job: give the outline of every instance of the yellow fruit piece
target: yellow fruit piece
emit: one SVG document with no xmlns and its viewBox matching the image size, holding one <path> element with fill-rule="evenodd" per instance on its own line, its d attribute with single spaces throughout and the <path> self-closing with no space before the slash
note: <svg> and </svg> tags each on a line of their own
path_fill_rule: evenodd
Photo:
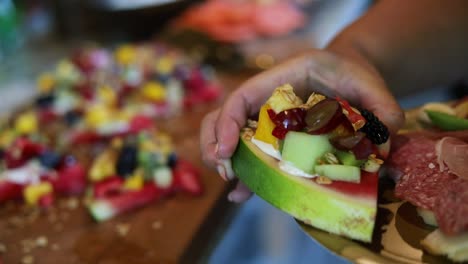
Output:
<svg viewBox="0 0 468 264">
<path fill-rule="evenodd" d="M 174 67 L 174 60 L 166 56 L 164 57 L 163 57 L 156 62 L 155 68 L 156 72 L 157 72 L 164 75 L 169 74 L 173 71 Z"/>
<path fill-rule="evenodd" d="M 23 191 L 23 195 L 25 202 L 29 205 L 37 205 L 37 204 L 41 197 L 42 197 L 47 194 L 52 193 L 53 189 L 51 184 L 47 182 L 43 182 L 41 183 L 32 185 L 28 185 Z"/>
<path fill-rule="evenodd" d="M 121 45 L 115 52 L 115 57 L 118 63 L 123 65 L 127 65 L 132 63 L 134 60 L 136 56 L 136 51 L 134 47 L 130 45 Z"/>
<path fill-rule="evenodd" d="M 97 106 L 92 106 L 86 113 L 85 120 L 86 124 L 91 127 L 96 127 L 102 124 L 111 120 L 112 120 L 112 110 L 102 105 L 95 105 Z"/>
<path fill-rule="evenodd" d="M 114 149 L 110 149 L 105 151 L 98 156 L 93 163 L 89 171 L 88 178 L 94 182 L 102 180 L 111 176 L 116 175 L 116 169 L 117 153 Z"/>
<path fill-rule="evenodd" d="M 38 129 L 38 122 L 36 114 L 32 111 L 30 112 L 26 112 L 21 114 L 16 118 L 15 123 L 15 129 L 18 134 L 30 134 L 36 132 Z"/>
<path fill-rule="evenodd" d="M 42 74 L 41 74 L 37 80 L 37 87 L 40 93 L 48 93 L 52 91 L 54 87 L 55 83 L 55 79 L 52 74 L 46 73 Z"/>
<path fill-rule="evenodd" d="M 303 104 L 302 99 L 295 95 L 292 85 L 286 84 L 285 85 L 277 87 L 274 91 L 272 95 L 268 100 L 267 103 L 276 113 L 301 106 Z"/>
<path fill-rule="evenodd" d="M 166 91 L 165 87 L 158 82 L 154 82 L 152 81 L 145 84 L 142 89 L 141 92 L 144 98 L 154 101 L 163 101 L 166 97 Z"/>
<path fill-rule="evenodd" d="M 275 125 L 268 115 L 268 110 L 272 108 L 267 104 L 266 104 L 261 107 L 259 115 L 259 119 L 257 125 L 257 127 L 254 138 L 256 139 L 266 143 L 273 145 L 274 148 L 277 149 L 279 148 L 279 143 L 277 138 L 272 135 L 272 132 L 275 127 Z"/>
<path fill-rule="evenodd" d="M 128 190 L 132 190 L 136 191 L 141 189 L 142 187 L 143 189 L 144 181 L 144 171 L 141 169 L 137 169 L 132 176 L 126 179 L 124 183 L 124 189 Z"/>
<path fill-rule="evenodd" d="M 116 105 L 117 101 L 117 95 L 113 88 L 107 85 L 104 85 L 99 87 L 97 92 L 98 96 L 98 97 L 104 104 L 108 106 L 112 106 Z"/>
<path fill-rule="evenodd" d="M 79 73 L 78 71 L 72 62 L 68 60 L 63 60 L 58 63 L 55 74 L 56 77 L 59 82 L 62 81 L 68 82 L 71 81 L 71 82 L 76 81 L 79 79 Z"/>
<path fill-rule="evenodd" d="M 11 144 L 14 140 L 16 136 L 14 132 L 15 131 L 10 130 L 7 130 L 0 132 L 0 148 L 2 148 L 4 149 L 11 145 Z"/>
</svg>

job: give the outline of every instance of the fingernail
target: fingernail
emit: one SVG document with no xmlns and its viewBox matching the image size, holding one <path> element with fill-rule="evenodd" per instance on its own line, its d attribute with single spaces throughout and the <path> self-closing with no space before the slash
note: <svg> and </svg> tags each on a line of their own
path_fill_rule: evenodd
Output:
<svg viewBox="0 0 468 264">
<path fill-rule="evenodd" d="M 221 166 L 222 166 L 224 170 L 225 176 L 228 180 L 232 180 L 236 177 L 235 176 L 234 172 L 232 168 L 232 164 L 230 159 L 225 159 L 221 160 Z"/>
<path fill-rule="evenodd" d="M 215 151 L 216 158 L 217 156 L 218 158 L 219 144 L 220 143 L 216 143 L 214 151 Z"/>
<path fill-rule="evenodd" d="M 230 192 L 227 197 L 228 201 L 231 202 L 235 202 L 233 200 L 233 196 L 232 192 Z"/>
<path fill-rule="evenodd" d="M 226 177 L 226 172 L 223 166 L 221 165 L 217 165 L 217 168 L 216 166 L 219 176 L 220 174 L 220 176 L 224 181 L 228 181 L 228 179 Z"/>
</svg>

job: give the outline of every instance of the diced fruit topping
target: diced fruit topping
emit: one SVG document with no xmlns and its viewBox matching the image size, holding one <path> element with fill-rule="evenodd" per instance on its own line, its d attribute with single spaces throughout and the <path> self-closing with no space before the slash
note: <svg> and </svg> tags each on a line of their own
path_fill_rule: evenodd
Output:
<svg viewBox="0 0 468 264">
<path fill-rule="evenodd" d="M 15 120 L 15 129 L 17 133 L 22 134 L 30 134 L 36 132 L 38 129 L 38 119 L 36 115 L 36 113 L 31 111 L 32 112 L 26 112 L 19 115 Z"/>
<path fill-rule="evenodd" d="M 319 165 L 315 166 L 315 172 L 320 175 L 327 177 L 332 180 L 347 181 L 356 183 L 360 183 L 360 168 L 355 166 L 335 164 L 325 164 L 323 165 Z"/>
<path fill-rule="evenodd" d="M 355 155 L 352 152 L 348 151 L 338 151 L 335 153 L 341 164 L 346 165 L 359 167 L 366 161 L 357 159 Z"/>
<path fill-rule="evenodd" d="M 132 190 L 134 191 L 139 190 L 143 187 L 144 183 L 144 171 L 141 169 L 137 169 L 134 174 L 130 177 L 127 178 L 124 183 L 124 189 L 128 190 Z"/>
<path fill-rule="evenodd" d="M 301 108 L 294 108 L 282 111 L 276 114 L 272 109 L 268 110 L 268 114 L 270 118 L 276 126 L 275 127 L 272 132 L 273 135 L 279 139 L 284 139 L 285 134 L 289 131 L 299 131 L 305 128 L 306 124 L 304 121 L 305 114 L 305 110 Z"/>
<path fill-rule="evenodd" d="M 302 132 L 294 132 L 292 131 L 287 133 L 285 138 L 282 152 L 282 156 L 283 160 L 292 163 L 296 167 L 307 173 L 313 173 L 313 170 L 319 159 L 326 153 L 331 152 L 333 148 L 328 139 L 327 135 L 312 135 Z"/>
<path fill-rule="evenodd" d="M 336 99 L 340 104 L 342 106 L 343 112 L 344 114 L 351 123 L 355 131 L 357 131 L 360 129 L 365 125 L 366 121 L 365 117 L 356 109 L 350 106 L 350 104 L 346 101 L 340 98 L 336 98 Z"/>
<path fill-rule="evenodd" d="M 312 94 L 306 104 L 299 105 L 291 86 L 287 85 L 277 88 L 266 104 L 261 107 L 257 124 L 251 127 L 255 130 L 255 139 L 271 145 L 280 151 L 275 158 L 281 160 L 280 169 L 305 177 L 313 177 L 318 173 L 329 181 L 335 180 L 359 183 L 361 169 L 370 172 L 377 171 L 382 161 L 375 157 L 384 158 L 388 155 L 389 147 L 389 131 L 382 122 L 370 112 L 366 110 L 360 111 L 350 106 L 348 102 L 339 98 L 328 98 L 319 94 Z M 270 154 L 269 145 L 254 144 L 266 152 Z M 338 175 L 336 175 L 334 166 L 329 169 L 329 165 L 337 165 Z M 328 165 L 320 169 L 320 172 L 316 171 L 316 166 Z M 248 133 L 244 131 L 243 137 L 247 140 Z M 342 176 L 350 172 L 350 178 Z M 274 108 L 269 104 L 274 104 L 277 108 Z"/>
<path fill-rule="evenodd" d="M 116 171 L 118 175 L 125 178 L 129 176 L 133 173 L 137 166 L 137 158 L 138 152 L 137 147 L 133 144 L 126 144 L 122 148 L 118 157 L 116 167 Z"/>
<path fill-rule="evenodd" d="M 118 156 L 116 149 L 110 148 L 101 153 L 95 160 L 91 167 L 89 171 L 89 179 L 92 181 L 99 181 L 116 174 L 116 168 L 117 154 Z"/>
<path fill-rule="evenodd" d="M 362 116 L 366 119 L 366 123 L 360 130 L 366 134 L 367 138 L 369 138 L 372 142 L 373 143 L 377 145 L 385 143 L 388 140 L 389 136 L 389 132 L 386 126 L 371 112 L 367 110 L 363 109 L 361 112 Z"/>
<path fill-rule="evenodd" d="M 165 166 L 160 166 L 162 167 L 155 168 L 153 171 L 153 175 L 154 181 L 156 185 L 157 186 L 161 188 L 166 188 L 170 187 L 173 181 L 173 174 L 170 168 Z"/>
<path fill-rule="evenodd" d="M 25 202 L 29 205 L 37 205 L 41 197 L 42 197 L 53 192 L 53 189 L 51 184 L 47 182 L 42 182 L 44 183 L 40 183 L 32 185 L 28 185 L 23 191 L 23 195 Z"/>
<path fill-rule="evenodd" d="M 256 139 L 272 145 L 276 149 L 278 149 L 279 145 L 278 144 L 278 138 L 273 135 L 272 133 L 276 125 L 275 124 L 271 119 L 267 111 L 271 109 L 269 105 L 267 104 L 266 104 L 261 107 L 257 124 L 257 129 L 255 135 Z"/>
<path fill-rule="evenodd" d="M 335 128 L 342 122 L 342 118 L 343 114 L 340 104 L 335 100 L 330 100 L 326 99 L 321 101 L 313 106 L 312 108 L 308 109 L 305 118 L 305 122 L 307 125 L 307 132 L 313 134 L 323 134 L 329 132 Z"/>
<path fill-rule="evenodd" d="M 301 99 L 295 95 L 292 85 L 286 84 L 277 88 L 276 88 L 272 95 L 268 100 L 266 103 L 272 108 L 275 113 L 279 113 L 279 112 L 293 108 L 296 108 L 302 105 L 303 103 Z"/>
<path fill-rule="evenodd" d="M 333 146 L 338 149 L 343 150 L 349 150 L 355 148 L 362 140 L 365 136 L 365 134 L 361 132 L 357 132 L 352 134 L 344 136 L 340 136 L 332 137 L 330 140 Z"/>
</svg>

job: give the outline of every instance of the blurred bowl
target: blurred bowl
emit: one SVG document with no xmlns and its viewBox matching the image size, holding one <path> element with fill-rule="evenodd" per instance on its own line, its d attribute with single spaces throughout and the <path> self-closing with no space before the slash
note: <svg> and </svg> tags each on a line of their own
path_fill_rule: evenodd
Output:
<svg viewBox="0 0 468 264">
<path fill-rule="evenodd" d="M 181 2 L 181 0 L 102 0 L 100 1 L 89 1 L 90 4 L 101 9 L 109 10 L 111 11 L 134 10 L 138 9 L 149 8 L 170 4 L 177 2 Z"/>
</svg>

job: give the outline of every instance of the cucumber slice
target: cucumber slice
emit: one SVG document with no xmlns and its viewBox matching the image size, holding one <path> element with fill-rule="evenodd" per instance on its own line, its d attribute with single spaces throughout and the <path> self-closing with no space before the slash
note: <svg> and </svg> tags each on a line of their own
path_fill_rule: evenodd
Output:
<svg viewBox="0 0 468 264">
<path fill-rule="evenodd" d="M 468 129 L 468 119 L 462 118 L 444 113 L 435 111 L 427 110 L 426 111 L 426 112 L 429 117 L 429 118 L 434 125 L 444 130 L 463 130 Z"/>
</svg>

